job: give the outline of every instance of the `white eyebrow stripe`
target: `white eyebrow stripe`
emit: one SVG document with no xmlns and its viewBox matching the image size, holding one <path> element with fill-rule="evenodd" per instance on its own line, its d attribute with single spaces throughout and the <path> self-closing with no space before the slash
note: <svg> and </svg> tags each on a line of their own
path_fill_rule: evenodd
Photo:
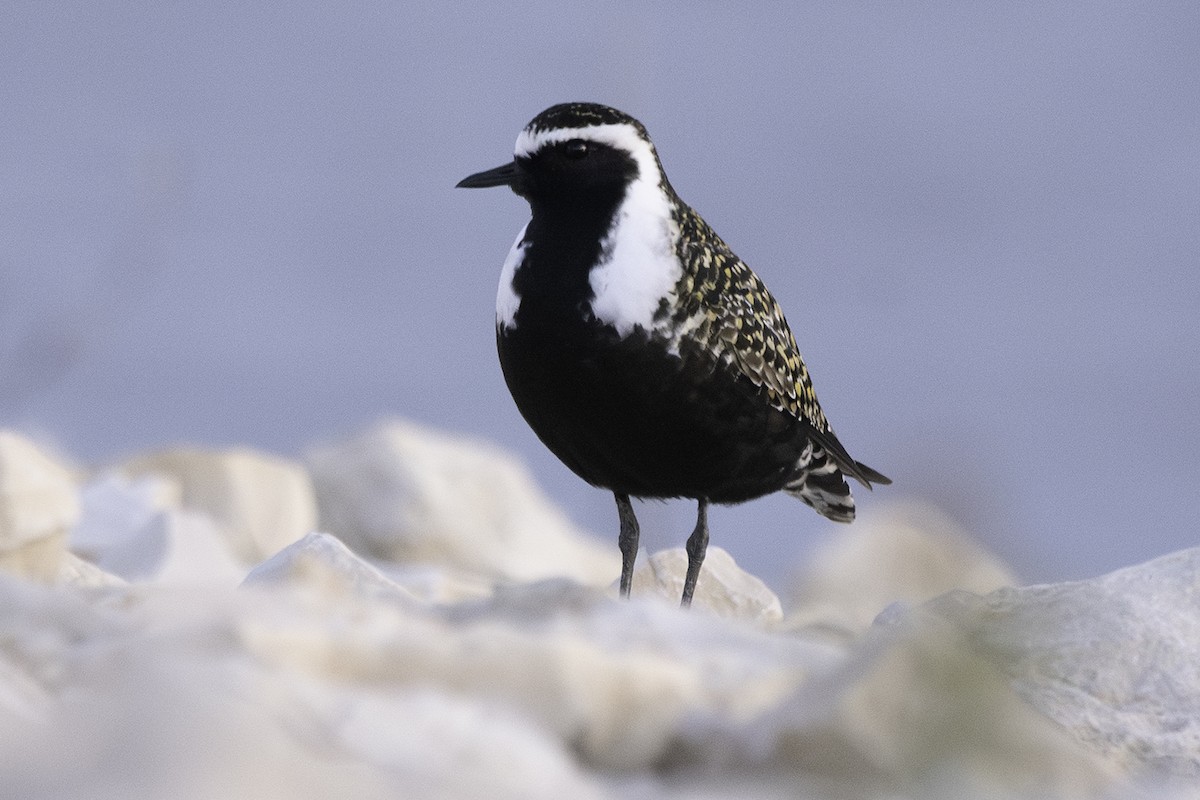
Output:
<svg viewBox="0 0 1200 800">
<path fill-rule="evenodd" d="M 632 125 L 626 123 L 597 125 L 575 128 L 558 128 L 538 130 L 523 129 L 515 142 L 514 155 L 518 157 L 528 157 L 545 146 L 575 139 L 582 139 L 609 145 L 628 152 L 636 157 L 640 151 L 652 149 L 651 147 Z"/>
</svg>

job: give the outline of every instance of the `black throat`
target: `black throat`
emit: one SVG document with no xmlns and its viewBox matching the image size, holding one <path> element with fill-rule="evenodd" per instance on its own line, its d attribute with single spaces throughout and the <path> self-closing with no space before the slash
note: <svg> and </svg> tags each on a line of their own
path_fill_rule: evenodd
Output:
<svg viewBox="0 0 1200 800">
<path fill-rule="evenodd" d="M 582 318 L 587 304 L 594 298 L 589 279 L 591 269 L 602 260 L 604 239 L 611 227 L 617 210 L 624 196 L 624 186 L 610 192 L 593 193 L 584 199 L 567 196 L 530 199 L 532 218 L 523 237 L 526 244 L 523 262 L 514 275 L 513 287 L 522 300 L 517 315 L 518 325 L 545 319 Z"/>
</svg>

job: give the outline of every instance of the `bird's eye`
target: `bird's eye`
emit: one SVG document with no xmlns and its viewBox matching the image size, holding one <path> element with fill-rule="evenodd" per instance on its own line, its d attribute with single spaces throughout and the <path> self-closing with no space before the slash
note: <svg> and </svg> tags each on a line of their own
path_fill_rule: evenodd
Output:
<svg viewBox="0 0 1200 800">
<path fill-rule="evenodd" d="M 566 142 L 563 147 L 565 153 L 567 157 L 574 160 L 578 160 L 584 158 L 588 153 L 589 148 L 587 142 L 581 139 L 573 139 Z"/>
</svg>

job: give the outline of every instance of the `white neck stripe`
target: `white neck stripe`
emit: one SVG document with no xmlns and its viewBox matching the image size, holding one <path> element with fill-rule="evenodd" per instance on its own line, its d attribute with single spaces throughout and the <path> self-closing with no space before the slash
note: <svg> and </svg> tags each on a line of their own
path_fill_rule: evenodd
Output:
<svg viewBox="0 0 1200 800">
<path fill-rule="evenodd" d="M 672 214 L 673 206 L 662 186 L 663 178 L 653 146 L 629 123 L 541 130 L 523 130 L 517 138 L 514 151 L 517 158 L 530 156 L 547 146 L 575 139 L 601 143 L 629 154 L 639 171 L 626 187 L 624 197 L 616 210 L 612 225 L 601 244 L 601 259 L 588 276 L 592 291 L 591 310 L 597 320 L 613 326 L 623 337 L 639 327 L 650 331 L 655 325 L 655 315 L 662 301 L 670 297 L 683 271 L 674 251 L 679 231 Z M 521 300 L 511 283 L 524 258 L 525 244 L 521 232 L 503 269 L 497 300 L 497 319 L 503 327 L 513 327 Z"/>
</svg>

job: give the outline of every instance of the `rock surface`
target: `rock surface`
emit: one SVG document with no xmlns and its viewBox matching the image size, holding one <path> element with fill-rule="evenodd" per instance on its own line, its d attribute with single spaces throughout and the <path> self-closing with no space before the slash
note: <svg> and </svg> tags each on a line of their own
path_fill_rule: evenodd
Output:
<svg viewBox="0 0 1200 800">
<path fill-rule="evenodd" d="M 217 582 L 234 587 L 242 578 L 246 569 L 238 562 L 228 531 L 205 513 L 179 508 L 179 487 L 174 481 L 156 473 L 148 473 L 132 480 L 118 473 L 107 473 L 82 488 L 81 495 L 82 515 L 70 538 L 72 550 L 106 572 L 127 581 L 148 581 L 172 583 Z"/>
<path fill-rule="evenodd" d="M 388 578 L 378 569 L 355 555 L 339 539 L 323 533 L 312 533 L 255 567 L 249 572 L 242 585 L 248 587 L 293 586 L 309 588 L 334 598 L 341 596 L 381 597 L 403 603 L 414 602 L 419 598 Z"/>
<path fill-rule="evenodd" d="M 979 594 L 1018 583 L 1007 567 L 976 544 L 964 531 L 938 510 L 922 503 L 894 503 L 865 510 L 853 525 L 843 528 L 817 548 L 792 583 L 789 625 L 814 624 L 841 628 L 853 636 L 868 629 L 880 610 L 893 602 L 917 603 L 958 588 Z"/>
<path fill-rule="evenodd" d="M 386 422 L 348 440 L 313 448 L 306 459 L 315 484 L 320 512 L 320 528 L 343 539 L 352 549 L 375 558 L 400 562 L 433 564 L 505 580 L 523 581 L 564 575 L 593 585 L 607 585 L 620 570 L 620 559 L 614 546 L 606 546 L 579 530 L 543 496 L 526 471 L 515 459 L 488 446 L 443 435 L 403 422 Z"/>
<path fill-rule="evenodd" d="M 206 514 L 229 539 L 232 551 L 243 563 L 252 564 L 288 545 L 316 529 L 317 511 L 310 478 L 301 466 L 287 460 L 248 449 L 210 450 L 195 448 L 177 448 L 139 456 L 121 465 L 120 471 L 131 478 L 149 475 L 164 476 L 176 482 L 179 490 L 179 501 L 184 509 Z"/>
<path fill-rule="evenodd" d="M 1200 566 L 1200 548 L 1169 555 L 1092 580 L 999 590 L 982 597 L 955 591 L 928 604 L 923 612 L 949 621 L 969 639 L 973 649 L 1007 677 L 1022 698 L 1089 746 L 1126 766 L 1143 764 L 1200 782 Z"/>
<path fill-rule="evenodd" d="M 1132 784 L 1142 766 L 1160 766 L 1161 740 L 1147 739 L 1135 753 L 1115 753 L 1042 713 L 1013 679 L 1024 664 L 1074 657 L 1052 638 L 1028 647 L 999 646 L 955 614 L 965 595 L 910 609 L 898 607 L 850 647 L 681 610 L 653 596 L 618 602 L 606 592 L 562 580 L 509 586 L 490 598 L 439 607 L 417 602 L 328 536 L 312 536 L 260 567 L 242 591 L 129 588 L 120 595 L 37 589 L 0 579 L 0 628 L 5 638 L 1 707 L 25 720 L 23 730 L 0 728 L 0 765 L 21 797 L 156 796 L 169 769 L 180 797 L 320 797 L 352 790 L 357 798 L 419 793 L 423 796 L 580 797 L 909 797 L 1102 798 L 1155 790 L 1156 784 Z M 89 793 L 94 777 L 67 765 L 99 757 L 99 747 L 122 764 L 109 793 Z M 1155 676 L 1192 691 L 1193 665 L 1166 658 Z M 1053 630 L 1057 603 L 1030 596 L 1020 612 Z M 1136 583 L 1155 584 L 1162 601 L 1176 596 L 1152 579 L 1179 564 L 1150 564 Z M 1076 697 L 1058 696 L 1052 706 L 1092 715 L 1111 706 L 1078 706 Z M 1171 733 L 1176 720 L 1150 716 L 1139 730 Z M 1129 629 L 1111 625 L 1110 647 L 1119 648 Z M 1187 774 L 1187 759 L 1165 764 L 1175 774 Z M 1001 617 L 991 619 L 992 633 L 1010 630 Z"/>
<path fill-rule="evenodd" d="M 693 608 L 710 612 L 722 617 L 735 618 L 771 625 L 779 622 L 784 617 L 779 599 L 764 582 L 740 568 L 727 551 L 715 546 L 709 546 L 694 593 Z M 674 602 L 680 600 L 688 566 L 686 551 L 682 548 L 670 548 L 640 559 L 640 565 L 635 568 L 631 589 L 633 597 L 649 594 Z"/>
<path fill-rule="evenodd" d="M 66 552 L 66 535 L 80 516 L 76 481 L 69 470 L 28 439 L 11 432 L 0 430 L 0 569 L 36 580 L 50 582 L 56 578 Z"/>
<path fill-rule="evenodd" d="M 1088 581 L 988 591 L 1003 570 L 959 535 L 941 537 L 927 515 L 877 514 L 867 530 L 817 561 L 825 588 L 809 589 L 812 605 L 781 622 L 776 596 L 716 547 L 711 550 L 692 611 L 676 607 L 686 559 L 680 550 L 643 556 L 631 601 L 617 600 L 609 572 L 590 584 L 532 556 L 539 579 L 507 578 L 497 554 L 470 571 L 458 556 L 403 563 L 373 559 L 328 533 L 309 533 L 250 569 L 235 558 L 230 540 L 206 515 L 180 508 L 157 478 L 106 475 L 83 487 L 83 513 L 71 545 L 127 580 L 67 552 L 43 585 L 0 571 L 0 795 L 33 800 L 56 798 L 423 798 L 862 798 L 1195 799 L 1200 762 L 1200 547 Z M 480 475 L 451 465 L 494 464 L 492 453 L 465 458 L 461 442 L 442 442 L 445 475 L 431 481 L 432 500 L 406 501 L 424 514 L 421 532 L 450 531 L 445 554 L 463 546 L 465 518 L 497 525 L 497 518 L 542 520 L 546 507 L 500 513 L 493 497 L 472 517 L 445 498 L 472 498 L 446 475 Z M 361 510 L 363 520 L 394 513 L 397 484 L 416 494 L 425 483 L 395 476 L 415 463 L 437 466 L 439 456 L 416 459 L 385 432 L 364 446 L 387 481 L 361 492 L 381 506 Z M 370 482 L 361 444 L 325 464 L 358 465 L 345 480 Z M 927 600 L 927 594 L 956 581 L 971 586 Z M 400 432 L 436 451 L 438 436 Z M 830 575 L 853 579 L 854 591 L 836 591 Z M 873 624 L 862 623 L 871 604 L 887 604 Z M 72 487 L 57 518 L 71 520 Z M 518 535 L 507 557 L 533 546 Z M 17 550 L 55 537 L 26 538 Z"/>
</svg>

